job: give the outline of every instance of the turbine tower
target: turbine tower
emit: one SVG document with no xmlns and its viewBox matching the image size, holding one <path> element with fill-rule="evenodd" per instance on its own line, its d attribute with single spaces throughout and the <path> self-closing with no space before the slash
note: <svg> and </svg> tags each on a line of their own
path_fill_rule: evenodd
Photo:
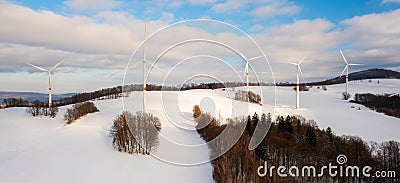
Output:
<svg viewBox="0 0 400 183">
<path fill-rule="evenodd" d="M 246 64 L 244 74 L 246 77 L 246 90 L 248 90 L 249 84 L 249 61 L 251 61 L 265 56 L 256 56 L 258 57 L 254 57 L 249 59 L 246 58 Z"/>
<path fill-rule="evenodd" d="M 299 109 L 299 89 L 300 85 L 299 80 L 299 75 L 300 73 L 303 77 L 303 73 L 302 73 L 300 65 L 302 65 L 300 64 L 304 61 L 304 57 L 300 62 L 297 63 L 287 62 L 289 64 L 295 65 L 297 69 L 296 78 L 296 109 Z"/>
<path fill-rule="evenodd" d="M 146 64 L 147 64 L 151 67 L 149 68 L 154 68 L 162 73 L 166 75 L 167 73 L 154 64 L 151 64 L 146 58 L 146 37 L 147 27 L 147 23 L 145 23 L 144 29 L 144 33 L 143 52 L 143 58 L 141 62 L 136 62 L 138 63 L 133 64 L 126 69 L 128 69 L 132 68 L 141 63 L 143 63 L 143 112 L 147 112 L 145 111 L 146 107 L 146 95 L 147 87 L 146 89 L 147 83 L 147 79 L 146 75 L 147 73 L 147 69 Z M 121 73 L 125 71 L 125 69 L 123 70 L 121 70 L 111 75 L 111 77 L 112 77 Z"/>
<path fill-rule="evenodd" d="M 349 90 L 348 91 L 349 82 L 348 84 L 349 78 L 348 76 L 349 72 L 349 66 L 363 65 L 361 64 L 354 64 L 348 63 L 348 62 L 341 49 L 340 48 L 340 52 L 344 61 L 346 65 L 343 70 L 339 78 L 342 76 L 343 76 L 344 72 L 346 72 L 346 92 L 345 90 L 346 95 L 350 94 L 348 92 Z"/>
<path fill-rule="evenodd" d="M 52 106 L 52 91 L 51 76 L 51 72 L 59 66 L 64 60 L 61 60 L 60 62 L 55 65 L 50 69 L 45 69 L 41 67 L 28 63 L 26 63 L 32 67 L 37 69 L 48 73 L 48 86 L 49 84 L 48 88 L 49 98 L 48 100 L 49 104 L 49 108 L 53 107 Z"/>
</svg>

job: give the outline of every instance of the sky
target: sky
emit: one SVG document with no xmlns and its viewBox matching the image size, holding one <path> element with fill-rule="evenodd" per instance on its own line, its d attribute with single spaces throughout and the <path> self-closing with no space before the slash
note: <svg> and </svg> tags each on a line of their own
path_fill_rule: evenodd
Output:
<svg viewBox="0 0 400 183">
<path fill-rule="evenodd" d="M 245 58 L 265 56 L 250 62 L 249 81 L 274 82 L 294 82 L 296 78 L 296 68 L 284 62 L 297 62 L 304 58 L 301 68 L 303 73 L 302 81 L 308 82 L 328 79 L 340 75 L 345 65 L 338 49 L 342 49 L 349 62 L 364 65 L 351 67 L 350 72 L 371 68 L 382 68 L 400 71 L 400 57 L 398 53 L 400 49 L 400 0 L 341 0 L 331 1 L 309 0 L 261 0 L 257 1 L 227 0 L 149 0 L 145 1 L 131 0 L 37 0 L 33 1 L 21 0 L 0 0 L 0 87 L 0 91 L 25 91 L 46 92 L 48 87 L 46 73 L 31 67 L 25 63 L 29 63 L 45 68 L 51 68 L 63 58 L 64 62 L 52 73 L 53 88 L 55 93 L 81 92 L 119 85 L 126 83 L 142 83 L 143 73 L 142 66 L 138 64 L 142 59 L 145 21 L 147 26 L 146 39 L 146 59 L 168 73 L 167 75 L 154 69 L 148 72 L 148 83 L 182 84 L 190 82 L 219 81 L 244 81 Z M 157 59 L 165 50 L 178 43 L 191 39 L 207 39 L 215 42 L 194 42 L 175 47 Z M 126 77 L 122 74 L 111 76 L 115 73 L 125 68 L 129 65 Z"/>
</svg>

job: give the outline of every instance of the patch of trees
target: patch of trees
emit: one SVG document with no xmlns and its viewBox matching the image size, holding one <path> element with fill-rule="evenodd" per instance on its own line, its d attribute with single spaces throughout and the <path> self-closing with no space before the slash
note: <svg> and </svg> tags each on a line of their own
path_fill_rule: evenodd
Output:
<svg viewBox="0 0 400 183">
<path fill-rule="evenodd" d="M 351 94 L 349 93 L 343 92 L 342 95 L 342 99 L 345 100 L 349 100 L 351 98 Z"/>
<path fill-rule="evenodd" d="M 299 91 L 309 91 L 309 87 L 305 85 L 300 85 L 299 87 Z M 297 90 L 297 88 L 295 87 L 292 89 Z"/>
<path fill-rule="evenodd" d="M 244 102 L 249 102 L 254 103 L 261 104 L 261 96 L 258 94 L 253 93 L 255 92 L 249 91 L 238 90 L 235 94 L 235 100 L 241 101 Z"/>
<path fill-rule="evenodd" d="M 49 104 L 44 102 L 39 102 L 41 101 L 36 100 L 26 108 L 26 112 L 30 114 L 35 117 L 41 116 L 45 116 L 54 118 L 57 114 L 58 112 L 58 108 L 56 105 L 52 105 L 52 107 L 49 107 Z"/>
<path fill-rule="evenodd" d="M 112 143 L 114 148 L 121 152 L 124 152 L 132 154 L 134 153 L 139 154 L 148 155 L 152 152 L 155 151 L 159 143 L 159 139 L 158 134 L 161 129 L 161 123 L 159 118 L 150 113 L 137 112 L 135 116 L 129 112 L 125 111 L 114 119 L 113 124 L 110 130 L 110 136 L 113 138 Z"/>
<path fill-rule="evenodd" d="M 396 117 L 400 118 L 400 98 L 399 96 L 395 96 L 389 97 L 390 96 L 386 94 L 384 95 L 377 95 L 369 93 L 364 93 L 366 94 L 355 94 L 354 100 L 349 101 L 351 102 L 361 104 L 369 108 L 378 112 L 383 113 L 387 115 Z"/>
<path fill-rule="evenodd" d="M 90 113 L 98 112 L 99 111 L 98 109 L 93 102 L 82 102 L 84 103 L 79 103 L 72 106 L 72 108 L 68 109 L 67 110 L 64 115 L 64 120 L 68 121 L 67 122 L 67 124 L 70 124 L 81 117 L 86 115 Z"/>
<path fill-rule="evenodd" d="M 29 101 L 25 100 L 24 100 L 21 98 L 6 98 L 8 99 L 3 99 L 3 104 L 4 104 L 3 108 L 12 107 L 26 107 L 30 105 Z"/>
<path fill-rule="evenodd" d="M 199 128 L 197 130 L 203 139 L 208 142 L 216 137 L 220 138 L 221 143 L 231 143 L 231 136 L 218 136 L 226 129 L 230 129 L 234 132 L 244 127 L 246 128 L 234 146 L 221 156 L 211 162 L 213 167 L 213 177 L 216 182 L 330 182 L 400 182 L 400 143 L 394 141 L 386 142 L 379 144 L 375 142 L 368 144 L 359 137 L 349 136 L 338 136 L 334 134 L 331 128 L 323 129 L 319 129 L 315 121 L 311 120 L 307 120 L 301 116 L 278 116 L 273 123 L 269 114 L 264 114 L 259 117 L 256 113 L 252 116 L 230 119 L 226 124 L 207 113 L 196 113 L 195 122 Z M 396 172 L 396 178 L 359 177 L 355 176 L 340 176 L 332 177 L 325 171 L 324 176 L 290 177 L 292 176 L 284 177 L 278 176 L 276 170 L 270 176 L 260 177 L 257 173 L 258 166 L 263 166 L 266 160 L 269 172 L 271 165 L 276 167 L 283 166 L 289 168 L 293 166 L 301 167 L 306 166 L 314 166 L 318 172 L 324 166 L 328 166 L 330 162 L 335 166 L 339 166 L 336 159 L 339 154 L 343 154 L 347 156 L 347 161 L 346 165 L 363 167 L 368 166 L 372 167 L 371 173 L 377 170 L 391 170 Z M 248 149 L 248 145 L 256 127 L 260 123 L 270 127 L 267 135 L 256 149 L 252 151 Z M 220 147 L 216 146 L 209 146 L 211 154 L 220 151 Z M 211 120 L 204 128 L 205 123 Z"/>
</svg>

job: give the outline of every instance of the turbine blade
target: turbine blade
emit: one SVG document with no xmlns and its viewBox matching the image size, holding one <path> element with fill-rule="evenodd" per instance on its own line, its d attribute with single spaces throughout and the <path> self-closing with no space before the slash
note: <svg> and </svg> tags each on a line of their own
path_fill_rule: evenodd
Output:
<svg viewBox="0 0 400 183">
<path fill-rule="evenodd" d="M 157 70 L 166 75 L 167 75 L 167 72 L 164 71 L 154 64 L 149 63 L 148 61 L 144 60 L 144 63 L 150 65 L 150 67 L 153 67 Z"/>
<path fill-rule="evenodd" d="M 298 65 L 298 63 L 287 62 L 283 62 L 285 63 L 293 65 Z"/>
<path fill-rule="evenodd" d="M 30 64 L 30 66 L 42 71 L 48 72 L 48 70 L 38 66 L 32 65 L 34 64 L 27 63 L 29 66 Z"/>
<path fill-rule="evenodd" d="M 341 49 L 340 48 L 340 52 L 345 63 L 348 64 L 348 62 Z"/>
<path fill-rule="evenodd" d="M 256 59 L 264 57 L 263 55 L 261 56 L 259 56 L 248 59 L 246 60 L 249 61 L 256 60 Z"/>
<path fill-rule="evenodd" d="M 298 64 L 300 65 L 305 59 L 304 57 Z"/>
<path fill-rule="evenodd" d="M 64 59 L 62 59 L 62 60 L 50 69 L 49 71 L 52 71 L 56 68 L 63 62 L 64 62 Z"/>
<path fill-rule="evenodd" d="M 133 64 L 128 67 L 127 69 L 123 69 L 112 74 L 107 78 L 110 78 L 115 77 L 115 76 L 120 74 L 126 71 L 127 70 L 128 70 L 136 66 L 141 63 L 143 62 L 137 62 Z"/>
<path fill-rule="evenodd" d="M 301 75 L 304 83 L 305 83 L 305 81 L 303 73 L 300 66 L 298 67 Z"/>
<path fill-rule="evenodd" d="M 339 77 L 340 78 L 341 78 L 346 70 L 346 68 L 349 66 L 347 65 L 346 65 L 343 70 Z"/>
<path fill-rule="evenodd" d="M 347 64 L 350 66 L 356 66 L 363 65 L 365 64 Z"/>
</svg>

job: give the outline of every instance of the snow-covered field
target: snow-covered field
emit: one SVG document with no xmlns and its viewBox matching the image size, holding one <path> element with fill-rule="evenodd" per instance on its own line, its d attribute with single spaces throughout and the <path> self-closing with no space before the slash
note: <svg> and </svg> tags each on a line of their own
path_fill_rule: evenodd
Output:
<svg viewBox="0 0 400 183">
<path fill-rule="evenodd" d="M 192 108 L 195 104 L 200 104 L 206 111 L 225 118 L 239 115 L 272 110 L 273 106 L 268 103 L 263 106 L 234 101 L 228 95 L 228 91 L 220 90 L 195 90 L 179 92 L 148 92 L 147 110 L 160 118 L 162 125 L 159 148 L 155 154 L 158 158 L 150 156 L 131 155 L 117 152 L 112 148 L 111 139 L 108 135 L 112 120 L 123 111 L 122 99 L 99 101 L 94 101 L 101 112 L 88 115 L 70 126 L 65 126 L 62 117 L 67 107 L 61 107 L 58 115 L 55 119 L 39 118 L 32 118 L 21 108 L 13 108 L 0 110 L 0 182 L 128 182 L 213 182 L 211 164 L 202 162 L 208 158 L 209 152 L 204 142 L 193 129 Z M 374 112 L 365 107 L 354 104 L 341 100 L 341 94 L 346 86 L 342 85 L 328 86 L 327 92 L 315 87 L 308 92 L 301 92 L 300 105 L 302 109 L 295 110 L 295 91 L 290 87 L 277 87 L 275 115 L 300 114 L 307 118 L 316 120 L 321 128 L 331 127 L 337 135 L 357 135 L 368 141 L 372 140 L 380 142 L 390 140 L 400 141 L 400 119 Z M 380 80 L 379 86 L 376 80 L 372 80 L 371 84 L 367 81 L 350 83 L 350 93 L 391 93 L 399 91 L 400 80 Z M 124 99 L 125 109 L 134 112 L 141 108 L 141 92 L 132 92 L 129 98 Z M 195 166 L 178 166 L 173 163 L 189 164 L 198 163 L 203 163 Z M 273 92 L 273 87 L 269 87 L 264 91 Z M 251 87 L 255 92 L 259 92 L 256 87 Z"/>
</svg>

